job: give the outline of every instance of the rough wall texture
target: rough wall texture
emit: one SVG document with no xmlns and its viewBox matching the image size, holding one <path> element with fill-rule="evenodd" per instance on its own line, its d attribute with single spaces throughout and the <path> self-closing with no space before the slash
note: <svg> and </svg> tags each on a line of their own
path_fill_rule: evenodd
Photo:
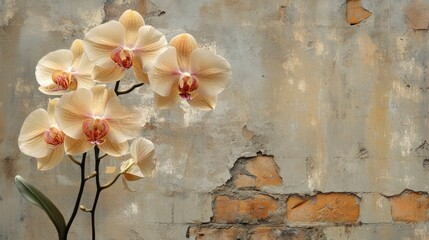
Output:
<svg viewBox="0 0 429 240">
<path fill-rule="evenodd" d="M 162 31 L 169 39 L 179 33 L 188 32 L 194 35 L 202 45 L 220 54 L 230 61 L 233 69 L 233 79 L 229 87 L 220 95 L 217 108 L 210 112 L 201 112 L 183 104 L 173 110 L 159 110 L 154 107 L 151 90 L 145 87 L 121 100 L 141 110 L 142 118 L 147 122 L 141 134 L 155 142 L 158 160 L 156 177 L 132 185 L 136 192 L 130 194 L 119 184 L 102 194 L 97 220 L 100 239 L 319 239 L 429 239 L 428 221 L 429 161 L 429 69 L 429 0 L 319 0 L 309 1 L 287 0 L 169 0 L 135 1 L 127 0 L 95 1 L 1 0 L 0 5 L 0 112 L 0 239 L 37 239 L 55 237 L 55 230 L 43 212 L 24 201 L 15 189 L 13 178 L 17 173 L 29 179 L 55 201 L 66 215 L 70 212 L 78 183 L 78 169 L 67 160 L 49 172 L 37 172 L 35 160 L 20 153 L 17 146 L 17 137 L 23 120 L 33 110 L 46 105 L 48 97 L 38 92 L 33 70 L 38 60 L 49 51 L 69 47 L 74 38 L 82 38 L 89 28 L 111 19 L 117 19 L 124 9 L 132 8 L 143 13 L 146 22 Z M 81 212 L 72 230 L 71 239 L 84 239 L 90 230 L 90 218 Z M 104 166 L 108 167 L 115 161 L 106 159 Z"/>
</svg>

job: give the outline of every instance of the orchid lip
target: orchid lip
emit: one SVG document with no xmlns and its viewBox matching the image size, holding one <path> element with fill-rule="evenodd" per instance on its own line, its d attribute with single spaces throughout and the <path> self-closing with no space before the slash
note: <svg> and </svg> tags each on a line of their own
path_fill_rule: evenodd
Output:
<svg viewBox="0 0 429 240">
<path fill-rule="evenodd" d="M 65 134 L 61 131 L 55 127 L 51 127 L 50 129 L 45 131 L 43 137 L 45 142 L 50 145 L 51 148 L 54 149 L 63 143 L 64 143 L 64 140 Z"/>
<path fill-rule="evenodd" d="M 194 76 L 187 72 L 183 73 L 182 73 L 181 77 L 180 77 L 178 85 L 179 91 L 179 96 L 183 99 L 188 100 L 192 99 L 192 95 L 191 93 L 197 89 L 199 85 L 198 81 Z"/>
<path fill-rule="evenodd" d="M 133 63 L 133 51 L 127 48 L 118 47 L 111 51 L 110 56 L 113 61 L 120 67 L 124 69 L 128 69 L 132 67 Z"/>
<path fill-rule="evenodd" d="M 85 139 L 91 143 L 92 144 L 99 145 L 103 144 L 106 140 L 106 138 L 105 138 L 109 131 L 109 125 L 107 120 L 100 118 L 96 117 L 94 118 L 90 118 L 84 121 L 82 125 L 82 129 L 86 137 Z"/>
<path fill-rule="evenodd" d="M 53 71 L 52 78 L 53 84 L 49 85 L 49 89 L 55 91 L 65 90 L 69 89 L 74 90 L 77 88 L 77 82 L 74 76 L 71 72 L 61 71 L 63 70 L 58 70 L 54 72 Z"/>
</svg>

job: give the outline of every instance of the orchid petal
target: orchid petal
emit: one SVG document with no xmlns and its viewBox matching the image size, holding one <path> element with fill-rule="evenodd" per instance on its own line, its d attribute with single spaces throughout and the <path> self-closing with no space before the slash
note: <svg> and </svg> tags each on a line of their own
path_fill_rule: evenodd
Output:
<svg viewBox="0 0 429 240">
<path fill-rule="evenodd" d="M 150 72 L 149 73 L 149 77 L 151 89 L 158 94 L 165 97 L 170 95 L 172 87 L 178 84 L 179 79 L 180 75 L 180 70 L 178 66 L 177 59 L 176 49 L 174 47 L 170 47 L 162 54 L 161 54 Z"/>
<path fill-rule="evenodd" d="M 133 66 L 134 74 L 137 79 L 145 84 L 149 84 L 150 83 L 149 81 L 148 74 L 143 71 L 143 66 L 141 58 L 137 57 L 133 58 Z"/>
<path fill-rule="evenodd" d="M 94 147 L 94 145 L 89 142 L 85 139 L 84 138 L 80 139 L 76 139 L 69 137 L 66 134 L 64 143 L 65 151 L 66 153 L 70 155 L 78 155 L 88 151 Z"/>
<path fill-rule="evenodd" d="M 144 176 L 149 176 L 150 174 L 151 176 L 154 171 L 156 164 L 155 160 L 156 156 L 154 145 L 152 142 L 144 138 L 140 138 L 138 139 L 133 141 L 130 148 L 130 153 L 132 157 L 137 163 Z"/>
<path fill-rule="evenodd" d="M 47 111 L 43 109 L 37 109 L 28 115 L 23 124 L 19 135 L 18 142 L 19 147 L 22 152 L 27 155 L 32 157 L 41 158 L 47 156 L 51 150 L 48 145 L 44 140 L 44 132 L 49 130 L 50 126 L 49 117 Z"/>
<path fill-rule="evenodd" d="M 70 46 L 70 50 L 73 54 L 73 61 L 72 65 L 75 69 L 76 68 L 78 67 L 82 57 L 85 56 L 84 53 L 84 45 L 82 40 L 81 39 L 77 39 L 75 40 L 74 40 L 71 47 Z"/>
<path fill-rule="evenodd" d="M 124 27 L 125 29 L 125 42 L 127 46 L 132 46 L 135 42 L 137 38 L 139 29 L 140 27 L 144 26 L 144 19 L 137 11 L 127 10 L 120 16 L 119 21 Z"/>
<path fill-rule="evenodd" d="M 80 64 L 77 70 L 73 75 L 76 79 L 78 84 L 77 83 L 77 88 L 85 88 L 89 89 L 93 87 L 95 85 L 95 81 L 93 79 L 92 75 L 94 66 L 84 54 L 81 59 Z"/>
<path fill-rule="evenodd" d="M 76 80 L 77 78 L 78 84 L 77 88 L 84 88 L 88 89 L 92 88 L 95 84 L 95 82 L 93 80 L 91 75 L 75 75 Z"/>
<path fill-rule="evenodd" d="M 60 163 L 64 156 L 65 152 L 64 147 L 63 145 L 59 145 L 49 154 L 45 157 L 36 159 L 38 160 L 37 165 L 38 170 L 44 171 L 49 170 L 55 167 Z"/>
<path fill-rule="evenodd" d="M 49 99 L 49 101 L 47 111 L 49 118 L 49 122 L 52 124 L 56 124 L 55 117 L 55 108 L 59 100 L 59 98 L 55 98 L 53 99 Z"/>
<path fill-rule="evenodd" d="M 169 96 L 165 97 L 162 96 L 156 93 L 155 94 L 155 104 L 158 108 L 163 109 L 165 109 L 170 108 L 176 105 L 180 102 L 179 91 L 178 87 L 176 86 L 177 87 L 173 87 L 171 92 Z"/>
<path fill-rule="evenodd" d="M 121 79 L 125 74 L 125 69 L 124 69 L 120 67 L 112 61 L 108 59 L 102 62 L 98 65 L 94 66 L 93 71 L 92 77 L 95 81 L 103 83 L 106 83 L 115 82 Z"/>
<path fill-rule="evenodd" d="M 175 47 L 177 52 L 177 60 L 181 70 L 184 72 L 188 71 L 190 57 L 193 50 L 197 49 L 198 45 L 197 42 L 193 36 L 189 34 L 185 33 L 184 34 L 180 34 L 172 38 L 169 44 L 171 46 Z"/>
<path fill-rule="evenodd" d="M 38 90 L 47 95 L 62 95 L 68 92 L 66 91 L 68 90 L 53 90 L 49 87 L 51 86 L 49 85 L 45 86 L 40 86 L 38 89 Z M 52 83 L 52 86 L 56 86 L 56 84 Z"/>
<path fill-rule="evenodd" d="M 121 176 L 123 177 L 121 179 L 124 186 L 127 190 L 131 192 L 135 192 L 135 190 L 131 188 L 130 187 L 128 184 L 128 182 L 125 176 Z"/>
<path fill-rule="evenodd" d="M 93 98 L 92 93 L 89 89 L 81 88 L 73 92 L 68 93 L 62 96 L 58 102 L 55 111 L 56 121 L 62 131 L 67 135 L 73 138 L 78 139 L 84 138 L 84 134 L 82 130 L 82 123 L 88 118 L 92 117 L 92 112 Z"/>
<path fill-rule="evenodd" d="M 217 99 L 217 95 L 213 96 L 204 96 L 200 94 L 197 93 L 196 95 L 192 97 L 192 99 L 186 101 L 192 106 L 198 108 L 202 110 L 211 110 L 215 108 Z"/>
<path fill-rule="evenodd" d="M 220 56 L 216 55 L 209 50 L 201 49 L 197 49 L 192 52 L 190 59 L 191 74 L 198 79 L 199 85 L 198 89 L 203 95 L 208 96 L 212 96 L 217 95 L 225 89 L 228 85 L 230 81 L 231 77 L 231 68 L 229 63 L 225 59 Z"/>
<path fill-rule="evenodd" d="M 141 57 L 143 66 L 143 72 L 147 72 L 150 70 L 160 54 L 166 50 L 167 42 L 165 37 L 162 33 L 151 26 L 144 26 L 139 29 L 138 33 L 138 37 L 135 44 L 133 48 L 133 52 L 136 56 L 134 57 Z"/>
<path fill-rule="evenodd" d="M 142 172 L 138 166 L 137 165 L 133 165 L 133 166 L 129 168 L 127 172 L 123 174 L 124 178 L 128 181 L 135 181 L 144 178 L 144 176 Z M 126 161 L 121 164 L 121 170 L 124 170 L 133 160 L 132 161 L 131 159 Z"/>
<path fill-rule="evenodd" d="M 121 143 L 109 140 L 109 136 L 104 143 L 100 145 L 98 145 L 99 148 L 106 153 L 111 156 L 118 157 L 123 155 L 127 153 L 129 147 L 128 146 L 128 142 L 126 141 Z M 109 133 L 108 136 L 110 135 Z"/>
<path fill-rule="evenodd" d="M 117 97 L 113 91 L 112 89 L 108 89 L 105 85 L 97 85 L 90 89 L 91 91 L 93 100 L 92 109 L 93 116 L 98 117 L 103 117 L 105 114 L 105 110 L 107 105 L 110 100 L 110 99 L 115 98 L 117 99 Z"/>
<path fill-rule="evenodd" d="M 94 65 L 88 58 L 85 54 L 81 56 L 80 60 L 76 69 L 76 74 L 79 75 L 87 75 L 91 76 L 94 66 Z"/>
<path fill-rule="evenodd" d="M 71 67 L 73 60 L 73 54 L 70 50 L 63 49 L 51 52 L 46 55 L 41 59 L 39 61 L 36 67 L 36 71 L 35 73 L 37 82 L 42 86 L 46 86 L 53 83 L 52 78 L 52 74 L 56 71 L 60 70 L 63 71 L 67 71 Z"/>
<path fill-rule="evenodd" d="M 110 99 L 105 108 L 104 117 L 108 120 L 109 128 L 109 133 L 108 138 L 115 142 L 123 142 L 133 138 L 137 136 L 141 128 L 141 124 L 138 117 L 137 113 L 130 110 L 124 107 L 120 102 L 118 97 L 115 96 Z"/>
<path fill-rule="evenodd" d="M 111 55 L 111 51 L 118 47 L 123 47 L 124 45 L 125 30 L 122 24 L 116 21 L 110 21 L 95 27 L 88 32 L 85 37 L 84 47 L 86 55 L 87 55 L 91 62 L 95 63 L 97 65 L 101 64 L 107 60 L 111 60 L 110 53 Z"/>
</svg>

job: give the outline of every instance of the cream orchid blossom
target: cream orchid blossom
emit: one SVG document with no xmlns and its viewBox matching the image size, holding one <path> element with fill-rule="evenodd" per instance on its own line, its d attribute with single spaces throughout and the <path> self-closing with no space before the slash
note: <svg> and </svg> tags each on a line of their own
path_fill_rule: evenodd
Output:
<svg viewBox="0 0 429 240">
<path fill-rule="evenodd" d="M 151 88 L 155 93 L 155 102 L 158 107 L 163 109 L 171 107 L 177 104 L 181 98 L 186 100 L 192 106 L 205 110 L 215 109 L 217 95 L 225 89 L 229 83 L 231 76 L 231 71 L 230 64 L 223 58 L 207 50 L 198 47 L 196 40 L 191 34 L 180 34 L 171 40 L 168 48 L 164 53 L 160 55 L 149 74 Z"/>
<path fill-rule="evenodd" d="M 123 13 L 118 21 L 110 21 L 93 28 L 85 35 L 85 52 L 90 60 L 95 63 L 93 73 L 93 77 L 96 81 L 104 83 L 113 82 L 121 79 L 124 75 L 126 70 L 133 67 L 135 77 L 144 83 L 149 83 L 146 72 L 148 72 L 157 58 L 165 49 L 167 45 L 166 39 L 163 34 L 151 26 L 145 26 L 143 18 L 137 11 L 128 10 Z"/>
<path fill-rule="evenodd" d="M 107 89 L 105 85 L 98 85 L 90 89 L 79 89 L 74 92 L 65 94 L 58 102 L 56 110 L 56 119 L 60 127 L 66 135 L 65 140 L 65 149 L 67 154 L 74 155 L 80 154 L 88 151 L 96 145 L 103 151 L 112 156 L 120 156 L 124 154 L 128 151 L 128 145 L 127 140 L 131 139 L 138 135 L 141 126 L 138 116 L 132 111 L 126 108 L 120 103 L 119 99 L 111 89 Z"/>
<path fill-rule="evenodd" d="M 144 138 L 139 138 L 134 140 L 130 147 L 130 152 L 131 158 L 128 160 L 123 162 L 120 167 L 121 171 L 127 170 L 123 175 L 124 178 L 129 181 L 135 181 L 145 177 L 150 176 L 153 174 L 156 164 L 156 156 L 154 146 L 152 142 Z M 131 163 L 133 165 L 130 167 Z"/>
<path fill-rule="evenodd" d="M 92 79 L 92 70 L 94 66 L 84 54 L 83 41 L 77 38 L 73 43 L 70 49 L 71 50 L 63 49 L 51 52 L 44 56 L 37 64 L 35 73 L 36 79 L 40 85 L 39 90 L 44 93 L 50 95 L 61 95 L 71 90 L 75 90 L 78 88 L 91 88 L 95 84 Z"/>
<path fill-rule="evenodd" d="M 18 144 L 21 151 L 26 155 L 37 158 L 37 168 L 40 170 L 48 170 L 54 168 L 61 161 L 64 156 L 64 148 L 63 144 L 65 135 L 64 134 L 57 125 L 54 117 L 55 107 L 58 101 L 58 97 L 49 101 L 48 109 L 38 109 L 29 114 L 29 115 L 24 122 L 18 139 Z"/>
</svg>

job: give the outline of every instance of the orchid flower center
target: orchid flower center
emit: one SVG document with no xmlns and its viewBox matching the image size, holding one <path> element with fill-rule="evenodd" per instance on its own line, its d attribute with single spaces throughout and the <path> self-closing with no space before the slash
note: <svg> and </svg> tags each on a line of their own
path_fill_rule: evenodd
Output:
<svg viewBox="0 0 429 240">
<path fill-rule="evenodd" d="M 63 143 L 64 141 L 65 134 L 61 131 L 58 129 L 54 127 L 49 128 L 51 129 L 45 131 L 43 137 L 46 143 L 48 144 L 54 149 Z"/>
<path fill-rule="evenodd" d="M 52 81 L 56 84 L 52 84 L 49 89 L 56 91 L 61 90 L 65 90 L 69 89 L 72 90 L 76 90 L 77 86 L 77 82 L 74 76 L 69 72 L 65 72 L 61 70 L 58 70 L 52 73 Z"/>
<path fill-rule="evenodd" d="M 92 144 L 100 145 L 104 143 L 106 140 L 106 136 L 109 130 L 108 120 L 97 118 L 91 118 L 86 120 L 82 123 L 82 128 L 87 140 L 88 141 Z"/>
<path fill-rule="evenodd" d="M 118 47 L 111 51 L 110 56 L 111 58 L 116 64 L 124 69 L 128 69 L 132 67 L 133 61 L 133 52 L 130 50 L 124 49 L 120 47 Z"/>
<path fill-rule="evenodd" d="M 183 73 L 180 78 L 178 87 L 180 92 L 179 95 L 182 99 L 189 100 L 192 98 L 191 92 L 197 89 L 198 87 L 198 83 L 197 79 L 192 76 L 191 74 L 187 73 Z"/>
</svg>

